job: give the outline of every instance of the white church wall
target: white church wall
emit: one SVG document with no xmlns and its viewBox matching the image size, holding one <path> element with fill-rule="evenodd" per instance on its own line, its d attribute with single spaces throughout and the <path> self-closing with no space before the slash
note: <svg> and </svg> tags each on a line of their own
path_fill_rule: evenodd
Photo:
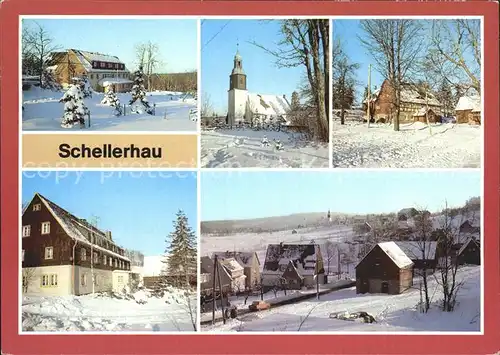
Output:
<svg viewBox="0 0 500 355">
<path fill-rule="evenodd" d="M 232 125 L 238 124 L 240 122 L 244 121 L 246 104 L 248 92 L 247 90 L 232 89 L 228 91 L 228 112 L 229 124 Z"/>
</svg>

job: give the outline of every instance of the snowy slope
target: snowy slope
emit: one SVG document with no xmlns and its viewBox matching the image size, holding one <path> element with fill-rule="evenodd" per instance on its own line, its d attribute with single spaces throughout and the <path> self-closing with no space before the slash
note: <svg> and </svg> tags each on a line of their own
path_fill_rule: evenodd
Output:
<svg viewBox="0 0 500 355">
<path fill-rule="evenodd" d="M 250 129 L 240 130 L 228 130 L 203 131 L 201 137 L 201 166 L 208 168 L 268 167 L 279 168 L 306 168 L 310 167 L 328 168 L 328 144 L 298 141 L 293 134 L 282 132 L 255 131 Z M 283 145 L 283 150 L 276 150 L 272 139 L 280 140 Z M 265 135 L 271 144 L 265 147 L 261 143 Z"/>
<path fill-rule="evenodd" d="M 147 298 L 147 304 L 139 304 L 132 300 L 118 299 L 107 296 L 99 296 L 93 297 L 92 295 L 51 297 L 27 296 L 23 297 L 22 314 L 22 323 L 23 331 L 193 331 L 186 298 L 180 290 L 171 289 L 163 298 Z M 192 295 L 191 303 L 196 313 L 196 300 Z"/>
<path fill-rule="evenodd" d="M 480 167 L 482 142 L 481 137 L 481 126 L 473 126 L 466 124 L 431 124 L 432 135 L 430 135 L 428 127 L 423 123 L 402 124 L 399 132 L 395 132 L 390 124 L 371 124 L 369 129 L 364 123 L 348 121 L 343 125 L 334 120 L 332 133 L 333 166 L 343 168 L 352 167 L 375 168 L 379 167 L 392 168 L 476 168 Z"/>
<path fill-rule="evenodd" d="M 440 310 L 437 304 L 441 296 L 439 287 L 434 279 L 430 282 L 430 294 L 433 304 L 427 315 L 420 312 L 415 308 L 420 299 L 419 290 L 411 289 L 399 295 L 368 294 L 358 295 L 354 288 L 337 291 L 322 296 L 320 300 L 312 299 L 256 313 L 241 316 L 236 320 L 230 320 L 225 326 L 221 323 L 203 328 L 204 331 L 298 331 L 299 327 L 301 332 L 313 331 L 346 332 L 390 332 L 413 331 L 425 332 L 436 331 L 460 331 L 479 332 L 481 323 L 480 312 L 480 267 L 476 266 L 460 268 L 457 279 L 465 282 L 458 294 L 457 300 L 458 304 L 454 312 L 447 313 Z M 377 322 L 370 324 L 329 318 L 331 313 L 342 312 L 364 311 L 374 316 Z"/>
<path fill-rule="evenodd" d="M 93 93 L 92 98 L 85 98 L 85 103 L 91 112 L 91 127 L 87 127 L 83 130 L 151 131 L 197 131 L 197 122 L 190 119 L 189 112 L 197 107 L 196 101 L 192 98 L 186 98 L 184 93 L 163 91 L 148 93 L 148 100 L 151 105 L 156 104 L 156 112 L 154 116 L 146 114 L 130 113 L 130 109 L 127 105 L 126 115 L 115 117 L 113 108 L 100 103 L 105 95 L 101 93 Z M 44 130 L 66 130 L 60 126 L 63 109 L 63 104 L 58 102 L 65 92 L 55 92 L 34 87 L 28 91 L 23 91 L 23 130 L 33 130 L 37 131 Z M 131 97 L 129 93 L 118 93 L 117 96 L 122 104 L 128 104 Z M 75 130 L 81 131 L 80 126 L 68 130 Z"/>
</svg>

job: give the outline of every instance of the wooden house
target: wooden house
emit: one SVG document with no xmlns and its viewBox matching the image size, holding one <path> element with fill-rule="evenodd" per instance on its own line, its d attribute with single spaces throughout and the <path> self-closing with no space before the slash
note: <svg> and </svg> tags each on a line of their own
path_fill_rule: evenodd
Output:
<svg viewBox="0 0 500 355">
<path fill-rule="evenodd" d="M 465 242 L 459 250 L 457 254 L 457 261 L 459 265 L 481 265 L 481 254 L 479 242 L 471 238 Z"/>
<path fill-rule="evenodd" d="M 201 276 L 200 287 L 202 294 L 213 294 L 213 286 L 214 276 L 216 277 L 215 282 L 216 285 L 215 288 L 217 292 L 222 288 L 223 293 L 227 293 L 231 291 L 232 287 L 232 282 L 231 275 L 227 271 L 227 269 L 223 267 L 219 260 L 217 269 L 218 275 L 214 275 L 214 260 L 207 256 L 200 257 L 200 272 Z M 219 279 L 220 277 L 220 282 L 221 288 L 219 285 Z"/>
<path fill-rule="evenodd" d="M 221 266 L 225 269 L 224 271 L 230 276 L 231 280 L 231 291 L 234 293 L 239 293 L 245 291 L 246 285 L 246 277 L 244 271 L 244 267 L 237 262 L 234 258 L 227 258 L 220 260 Z"/>
<path fill-rule="evenodd" d="M 458 123 L 481 124 L 481 100 L 480 96 L 472 95 L 468 95 L 460 97 L 455 108 L 456 122 Z"/>
<path fill-rule="evenodd" d="M 83 219 L 77 217 L 41 195 L 36 193 L 31 201 L 24 209 L 22 215 L 22 278 L 23 292 L 50 295 L 87 294 L 92 292 L 119 291 L 129 285 L 130 259 L 125 256 L 125 250 L 119 246 L 113 241 L 111 232 L 103 232 Z"/>
<path fill-rule="evenodd" d="M 324 273 L 325 273 L 323 259 L 319 244 L 285 244 L 281 243 L 268 245 L 265 262 L 262 273 L 262 288 L 267 289 L 278 287 L 285 287 L 288 289 L 299 289 L 313 287 L 318 283 L 323 285 L 325 280 Z"/>
<path fill-rule="evenodd" d="M 216 254 L 219 260 L 224 260 L 228 258 L 233 258 L 244 268 L 245 282 L 245 288 L 252 289 L 257 288 L 260 284 L 260 278 L 261 274 L 260 269 L 261 264 L 257 255 L 255 252 L 249 252 L 227 251 L 225 252 L 216 252 L 212 254 L 212 258 L 214 258 Z"/>
<path fill-rule="evenodd" d="M 430 91 L 423 88 L 423 86 L 406 83 L 401 86 L 400 119 L 400 123 L 414 122 L 414 114 L 423 108 L 431 108 L 436 114 L 440 114 L 442 105 L 436 98 L 435 94 Z M 395 104 L 395 91 L 390 82 L 386 79 L 382 83 L 381 87 L 372 94 L 370 100 L 370 107 L 373 113 L 371 115 L 376 122 L 385 122 L 392 121 L 397 112 Z M 367 99 L 364 100 L 365 112 L 367 109 Z"/>
<path fill-rule="evenodd" d="M 374 246 L 356 266 L 356 293 L 377 293 L 398 294 L 403 292 L 412 286 L 413 282 L 412 273 L 413 263 L 409 257 L 401 250 L 395 242 L 383 242 Z"/>
<path fill-rule="evenodd" d="M 69 49 L 62 52 L 53 52 L 47 63 L 47 68 L 54 76 L 60 85 L 65 85 L 70 84 L 75 77 L 83 77 L 87 78 L 90 85 L 96 91 L 104 91 L 104 86 L 108 86 L 113 82 L 115 92 L 122 92 L 129 91 L 134 83 L 130 79 L 130 72 L 127 70 L 125 65 L 118 57 L 94 52 L 85 51 L 77 49 Z"/>
</svg>

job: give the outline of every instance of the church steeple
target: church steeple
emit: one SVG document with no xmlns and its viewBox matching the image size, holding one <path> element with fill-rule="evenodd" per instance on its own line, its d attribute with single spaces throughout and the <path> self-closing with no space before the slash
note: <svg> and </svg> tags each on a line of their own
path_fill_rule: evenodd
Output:
<svg viewBox="0 0 500 355">
<path fill-rule="evenodd" d="M 230 90 L 235 89 L 246 90 L 246 75 L 243 69 L 242 62 L 242 57 L 239 51 L 239 42 L 237 45 L 237 50 L 233 60 L 233 68 L 230 77 Z"/>
</svg>

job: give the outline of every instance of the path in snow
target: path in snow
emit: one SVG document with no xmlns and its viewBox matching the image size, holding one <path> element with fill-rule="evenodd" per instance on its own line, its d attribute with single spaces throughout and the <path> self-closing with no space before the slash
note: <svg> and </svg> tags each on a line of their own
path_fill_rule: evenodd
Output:
<svg viewBox="0 0 500 355">
<path fill-rule="evenodd" d="M 334 121 L 332 135 L 333 167 L 394 168 L 479 168 L 481 163 L 481 126 L 473 126 L 465 124 L 432 124 L 432 137 L 428 128 L 424 123 L 401 124 L 400 132 L 395 132 L 390 124 L 371 124 L 369 129 L 366 124 L 355 122 L 348 122 L 344 125 Z"/>
<path fill-rule="evenodd" d="M 443 312 L 435 305 L 425 314 L 418 312 L 416 306 L 420 299 L 419 289 L 411 289 L 399 295 L 371 294 L 358 295 L 354 288 L 338 291 L 322 296 L 320 300 L 312 299 L 266 311 L 244 315 L 235 320 L 230 320 L 226 325 L 220 324 L 204 327 L 203 331 L 298 331 L 300 326 L 300 331 L 362 331 L 371 332 L 424 331 L 480 331 L 480 266 L 471 266 L 462 268 L 458 273 L 457 278 L 464 281 L 457 298 L 458 303 L 454 312 Z M 330 314 L 345 311 L 351 312 L 362 311 L 370 313 L 376 318 L 377 323 L 369 324 L 328 318 Z M 433 279 L 430 283 L 430 295 L 434 303 L 441 299 L 440 288 Z"/>
<path fill-rule="evenodd" d="M 328 168 L 328 144 L 299 141 L 294 135 L 283 132 L 253 131 L 249 129 L 243 130 L 227 130 L 203 131 L 201 137 L 201 166 L 207 168 L 232 168 L 251 167 L 274 168 Z M 283 150 L 276 150 L 272 139 L 279 139 L 283 145 Z M 269 141 L 270 146 L 262 146 L 261 142 L 265 135 Z"/>
</svg>

